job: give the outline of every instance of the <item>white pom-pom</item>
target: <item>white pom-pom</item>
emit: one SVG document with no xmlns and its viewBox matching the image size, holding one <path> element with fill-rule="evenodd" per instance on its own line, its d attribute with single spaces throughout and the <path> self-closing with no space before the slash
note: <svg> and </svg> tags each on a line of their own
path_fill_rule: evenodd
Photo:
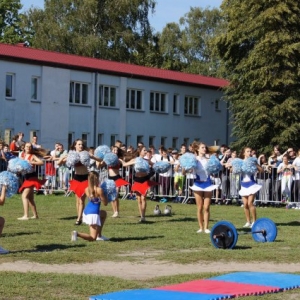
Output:
<svg viewBox="0 0 300 300">
<path fill-rule="evenodd" d="M 114 153 L 110 152 L 105 154 L 103 159 L 105 163 L 108 167 L 113 167 L 118 165 L 119 163 L 119 161 L 118 156 Z"/>
<path fill-rule="evenodd" d="M 197 161 L 196 156 L 192 153 L 186 153 L 182 155 L 181 155 L 179 159 L 180 164 L 186 171 L 190 171 L 196 168 L 197 166 Z"/>
<path fill-rule="evenodd" d="M 214 155 L 212 155 L 209 159 L 206 166 L 206 169 L 209 174 L 217 174 L 222 170 L 222 166 L 220 162 L 216 156 Z"/>
<path fill-rule="evenodd" d="M 105 179 L 101 184 L 100 186 L 102 189 L 105 195 L 107 196 L 108 202 L 114 201 L 117 197 L 117 192 L 116 185 L 114 181 L 109 179 Z"/>
<path fill-rule="evenodd" d="M 232 167 L 232 173 L 234 174 L 238 174 L 242 173 L 242 170 L 243 160 L 239 158 L 234 158 L 231 163 Z"/>
<path fill-rule="evenodd" d="M 0 193 L 2 189 L 2 186 L 6 186 L 6 197 L 10 197 L 18 192 L 19 185 L 19 181 L 17 176 L 14 174 L 8 171 L 4 171 L 0 173 Z"/>
<path fill-rule="evenodd" d="M 79 152 L 80 161 L 84 166 L 89 167 L 90 163 L 90 156 L 88 151 L 83 151 Z"/>
<path fill-rule="evenodd" d="M 72 167 L 79 162 L 80 162 L 80 157 L 78 152 L 73 150 L 70 150 L 67 157 L 66 163 L 67 167 Z"/>
<path fill-rule="evenodd" d="M 144 159 L 140 157 L 138 157 L 135 159 L 135 163 L 134 168 L 136 172 L 140 172 L 147 173 L 149 172 L 149 166 L 148 162 Z"/>
<path fill-rule="evenodd" d="M 257 159 L 254 157 L 250 157 L 243 161 L 242 170 L 243 173 L 251 175 L 255 174 L 257 171 Z"/>
<path fill-rule="evenodd" d="M 153 165 L 154 172 L 155 171 L 157 173 L 165 173 L 170 170 L 171 166 L 171 164 L 169 162 L 165 161 L 159 161 L 157 162 Z"/>
<path fill-rule="evenodd" d="M 32 166 L 29 161 L 21 159 L 22 158 L 17 157 L 10 160 L 9 159 L 7 170 L 13 173 L 18 174 L 16 173 L 24 175 L 25 174 L 32 173 L 34 170 Z"/>
<path fill-rule="evenodd" d="M 97 158 L 103 159 L 105 154 L 111 152 L 110 148 L 106 145 L 101 145 L 97 147 L 94 152 L 94 156 L 99 157 Z"/>
</svg>

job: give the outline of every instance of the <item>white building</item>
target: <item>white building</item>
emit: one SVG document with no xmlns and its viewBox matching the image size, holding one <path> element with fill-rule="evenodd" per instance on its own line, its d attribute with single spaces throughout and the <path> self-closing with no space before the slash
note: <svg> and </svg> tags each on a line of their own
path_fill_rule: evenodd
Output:
<svg viewBox="0 0 300 300">
<path fill-rule="evenodd" d="M 37 135 L 43 147 L 52 149 L 56 141 L 63 143 L 66 149 L 74 139 L 81 138 L 86 141 L 87 146 L 112 145 L 116 139 L 135 147 L 138 141 L 142 141 L 147 146 L 151 144 L 157 146 L 162 145 L 179 148 L 182 143 L 188 144 L 197 138 L 209 145 L 224 143 L 230 143 L 229 115 L 226 103 L 222 99 L 222 89 L 228 82 L 221 79 L 109 61 L 28 48 L 21 45 L 14 46 L 0 43 L 0 133 L 8 143 L 19 130 L 25 133 L 25 140 L 29 141 L 33 135 Z"/>
</svg>

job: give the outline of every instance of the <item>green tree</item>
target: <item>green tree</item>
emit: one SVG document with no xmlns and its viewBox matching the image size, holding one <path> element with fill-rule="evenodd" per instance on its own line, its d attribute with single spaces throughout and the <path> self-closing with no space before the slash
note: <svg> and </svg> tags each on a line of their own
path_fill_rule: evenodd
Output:
<svg viewBox="0 0 300 300">
<path fill-rule="evenodd" d="M 135 63 L 136 61 L 146 64 L 149 50 L 153 40 L 152 31 L 148 18 L 148 14 L 154 12 L 155 4 L 155 0 L 63 0 L 46 0 L 44 9 L 30 9 L 26 14 L 26 22 L 24 26 L 29 33 L 28 38 L 33 47 L 55 51 L 93 57 L 94 56 L 104 59 Z"/>
<path fill-rule="evenodd" d="M 248 145 L 260 151 L 269 151 L 273 145 L 278 144 L 283 147 L 294 146 L 300 147 L 300 137 L 299 133 L 300 123 L 299 107 L 300 103 L 300 71 L 299 67 L 300 55 L 300 2 L 292 0 L 280 1 L 282 0 L 265 1 L 247 0 L 224 0 L 221 6 L 226 22 L 226 32 L 220 35 L 216 40 L 216 46 L 227 73 L 230 84 L 226 90 L 226 97 L 229 103 L 233 118 L 233 133 L 237 139 L 233 146 L 240 147 Z"/>
<path fill-rule="evenodd" d="M 22 7 L 20 0 L 1 0 L 0 3 L 0 42 L 14 44 L 19 42 L 23 40 L 22 39 L 19 24 L 20 26 L 20 17 L 18 12 Z"/>
<path fill-rule="evenodd" d="M 220 33 L 223 27 L 223 21 L 220 10 L 216 9 L 203 9 L 195 7 L 191 7 L 189 12 L 184 15 L 179 21 L 179 24 L 175 23 L 167 24 L 163 30 L 159 42 L 161 54 L 163 58 L 163 63 L 162 67 L 168 69 L 184 71 L 185 72 L 213 76 L 220 76 L 219 67 L 220 64 L 218 56 L 214 55 L 213 49 L 214 45 L 213 40 L 216 35 Z"/>
</svg>

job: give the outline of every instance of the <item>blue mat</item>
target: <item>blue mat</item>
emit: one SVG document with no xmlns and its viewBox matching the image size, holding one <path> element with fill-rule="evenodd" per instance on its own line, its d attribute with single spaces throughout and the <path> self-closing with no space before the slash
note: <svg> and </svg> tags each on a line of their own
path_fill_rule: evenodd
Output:
<svg viewBox="0 0 300 300">
<path fill-rule="evenodd" d="M 105 294 L 92 296 L 88 299 L 93 300 L 139 300 L 143 299 L 152 300 L 161 300 L 159 299 L 168 300 L 181 300 L 185 299 L 192 300 L 216 300 L 229 299 L 233 297 L 230 295 L 208 294 L 181 292 L 165 291 L 159 290 L 143 289 L 141 290 L 132 290 L 122 291 Z"/>
<path fill-rule="evenodd" d="M 237 273 L 232 273 L 215 277 L 210 278 L 210 279 L 223 281 L 230 282 L 242 283 L 259 285 L 268 286 L 278 287 L 284 290 L 292 289 L 300 287 L 300 275 L 296 275 L 284 273 L 278 273 L 256 272 L 235 272 Z"/>
</svg>

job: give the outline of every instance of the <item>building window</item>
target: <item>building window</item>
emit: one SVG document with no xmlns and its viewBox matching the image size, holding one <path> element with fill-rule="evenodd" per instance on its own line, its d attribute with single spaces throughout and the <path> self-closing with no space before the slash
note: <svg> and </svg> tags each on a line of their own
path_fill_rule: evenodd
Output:
<svg viewBox="0 0 300 300">
<path fill-rule="evenodd" d="M 8 98 L 13 98 L 14 96 L 14 84 L 15 86 L 14 82 L 15 76 L 16 75 L 12 74 L 7 73 L 6 76 L 6 89 L 5 96 Z"/>
<path fill-rule="evenodd" d="M 68 146 L 70 149 L 73 143 L 73 139 L 74 133 L 69 133 L 68 136 Z"/>
<path fill-rule="evenodd" d="M 111 135 L 110 140 L 110 144 L 111 146 L 115 145 L 117 139 L 117 135 Z"/>
<path fill-rule="evenodd" d="M 150 136 L 149 139 L 149 146 L 154 146 L 155 144 L 155 137 L 154 136 Z"/>
<path fill-rule="evenodd" d="M 138 135 L 137 137 L 137 141 L 136 145 L 140 144 L 138 143 L 143 143 L 143 136 Z"/>
<path fill-rule="evenodd" d="M 190 115 L 199 116 L 200 114 L 200 98 L 191 96 L 186 96 L 185 99 L 185 113 L 186 115 Z"/>
<path fill-rule="evenodd" d="M 33 138 L 34 137 L 38 137 L 39 136 L 39 132 L 36 130 L 31 130 L 29 134 L 29 138 L 31 142 Z"/>
<path fill-rule="evenodd" d="M 131 143 L 131 135 L 126 135 L 125 142 L 125 144 L 127 145 L 127 149 L 128 147 Z"/>
<path fill-rule="evenodd" d="M 165 137 L 161 137 L 161 143 L 160 144 L 165 147 L 166 146 L 166 142 L 167 138 Z"/>
<path fill-rule="evenodd" d="M 100 145 L 104 144 L 104 136 L 101 132 L 101 134 L 98 134 L 97 140 L 97 144 Z"/>
<path fill-rule="evenodd" d="M 178 94 L 174 94 L 173 99 L 173 114 L 179 114 L 179 96 Z"/>
<path fill-rule="evenodd" d="M 126 107 L 127 109 L 142 110 L 142 92 L 141 90 L 127 89 L 126 100 Z"/>
<path fill-rule="evenodd" d="M 4 132 L 4 142 L 9 145 L 10 145 L 10 144 L 12 140 L 12 130 L 10 129 L 5 129 Z"/>
<path fill-rule="evenodd" d="M 31 80 L 31 99 L 34 100 L 38 100 L 38 78 L 36 77 L 32 77 Z"/>
<path fill-rule="evenodd" d="M 82 138 L 81 138 L 84 145 L 87 146 L 88 140 L 88 134 L 86 133 L 82 133 Z"/>
<path fill-rule="evenodd" d="M 220 103 L 219 99 L 216 99 L 215 102 L 215 109 L 216 111 L 220 111 Z"/>
<path fill-rule="evenodd" d="M 116 88 L 114 87 L 107 86 L 101 85 L 99 88 L 99 104 L 100 106 L 109 107 L 116 107 Z"/>
<path fill-rule="evenodd" d="M 166 107 L 166 94 L 164 93 L 154 92 L 150 92 L 150 111 L 155 112 L 167 112 Z"/>
<path fill-rule="evenodd" d="M 77 82 L 70 82 L 70 89 L 69 102 L 75 104 L 88 104 L 88 84 Z"/>
<path fill-rule="evenodd" d="M 178 143 L 178 138 L 177 137 L 173 137 L 172 142 L 172 148 L 177 149 Z"/>
<path fill-rule="evenodd" d="M 189 144 L 189 138 L 184 138 L 183 143 L 184 144 L 185 144 L 187 148 Z"/>
</svg>

